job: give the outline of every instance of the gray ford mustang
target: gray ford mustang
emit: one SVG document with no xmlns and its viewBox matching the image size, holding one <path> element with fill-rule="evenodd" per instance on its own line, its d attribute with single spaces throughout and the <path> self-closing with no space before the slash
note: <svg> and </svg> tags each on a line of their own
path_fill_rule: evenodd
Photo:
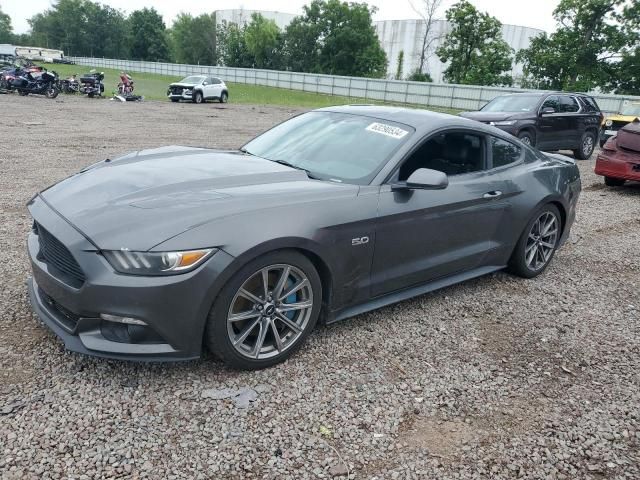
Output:
<svg viewBox="0 0 640 480">
<path fill-rule="evenodd" d="M 318 110 L 295 117 L 262 134 L 236 152 L 169 146 L 99 162 L 36 195 L 27 205 L 35 221 L 27 242 L 34 276 L 29 281 L 30 300 L 37 314 L 64 342 L 69 350 L 102 357 L 154 361 L 195 359 L 200 356 L 204 345 L 234 368 L 259 369 L 283 361 L 301 345 L 318 321 L 332 322 L 504 268 L 527 279 L 543 272 L 569 234 L 582 184 L 574 161 L 564 156 L 541 153 L 496 128 L 462 118 L 425 111 L 376 106 L 346 106 Z"/>
</svg>

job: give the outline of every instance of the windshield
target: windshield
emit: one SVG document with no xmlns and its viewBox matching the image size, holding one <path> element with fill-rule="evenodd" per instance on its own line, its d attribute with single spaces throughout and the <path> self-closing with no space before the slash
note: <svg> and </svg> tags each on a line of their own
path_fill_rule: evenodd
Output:
<svg viewBox="0 0 640 480">
<path fill-rule="evenodd" d="M 205 77 L 203 76 L 188 76 L 180 81 L 179 83 L 192 84 L 197 84 L 201 82 Z"/>
<path fill-rule="evenodd" d="M 623 107 L 620 113 L 625 116 L 640 116 L 640 103 L 636 104 L 630 104 L 623 106 Z"/>
<path fill-rule="evenodd" d="M 359 184 L 368 184 L 396 150 L 406 141 L 414 130 L 410 127 L 403 124 L 356 115 L 330 112 L 311 112 L 296 117 L 277 126 L 256 138 L 243 147 L 243 151 L 268 160 L 285 162 L 296 168 L 307 170 L 311 176 L 320 179 Z"/>
<path fill-rule="evenodd" d="M 483 107 L 480 111 L 489 112 L 528 112 L 535 111 L 540 99 L 540 96 L 528 95 L 522 95 L 517 95 L 500 96 L 496 98 Z"/>
</svg>

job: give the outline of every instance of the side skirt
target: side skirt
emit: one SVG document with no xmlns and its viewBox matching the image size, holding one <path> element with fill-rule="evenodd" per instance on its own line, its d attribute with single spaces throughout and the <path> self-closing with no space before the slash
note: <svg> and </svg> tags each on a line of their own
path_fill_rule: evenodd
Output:
<svg viewBox="0 0 640 480">
<path fill-rule="evenodd" d="M 440 289 L 491 273 L 504 269 L 506 265 L 501 266 L 485 266 L 446 277 L 424 284 L 380 296 L 358 305 L 332 312 L 328 316 L 326 322 L 328 324 L 342 320 L 386 306 Z"/>
</svg>

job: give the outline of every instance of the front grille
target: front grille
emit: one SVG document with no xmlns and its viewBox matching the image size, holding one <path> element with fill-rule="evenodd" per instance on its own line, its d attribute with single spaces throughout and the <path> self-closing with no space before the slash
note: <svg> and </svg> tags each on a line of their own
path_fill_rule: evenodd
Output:
<svg viewBox="0 0 640 480">
<path fill-rule="evenodd" d="M 172 94 L 181 95 L 183 91 L 183 88 L 181 87 L 171 87 L 171 92 Z"/>
<path fill-rule="evenodd" d="M 49 265 L 54 267 L 65 276 L 71 279 L 74 286 L 79 286 L 83 284 L 85 280 L 85 276 L 81 268 L 71 253 L 62 243 L 39 224 L 35 222 L 34 229 L 39 239 L 40 250 L 39 257 Z"/>
</svg>

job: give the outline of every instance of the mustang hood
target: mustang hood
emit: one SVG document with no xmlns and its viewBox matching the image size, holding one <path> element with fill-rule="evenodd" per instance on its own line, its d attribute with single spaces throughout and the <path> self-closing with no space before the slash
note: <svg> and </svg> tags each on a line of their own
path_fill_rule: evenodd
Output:
<svg viewBox="0 0 640 480">
<path fill-rule="evenodd" d="M 298 202 L 313 202 L 329 198 L 356 196 L 359 187 L 309 179 L 305 172 L 235 151 L 218 151 L 181 147 L 166 147 L 130 154 L 112 161 L 100 162 L 51 187 L 40 194 L 41 198 L 83 233 L 100 249 L 128 249 L 142 251 L 148 250 L 174 236 L 206 223 L 257 210 L 272 209 Z"/>
</svg>

